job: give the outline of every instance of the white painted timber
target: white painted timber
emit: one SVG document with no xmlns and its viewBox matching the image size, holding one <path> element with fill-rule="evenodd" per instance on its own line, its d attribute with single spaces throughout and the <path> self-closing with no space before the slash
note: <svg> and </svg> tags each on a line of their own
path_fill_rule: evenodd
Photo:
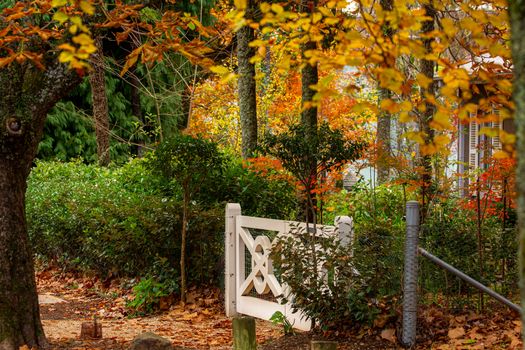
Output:
<svg viewBox="0 0 525 350">
<path fill-rule="evenodd" d="M 239 204 L 229 203 L 226 208 L 225 253 L 226 257 L 225 276 L 225 301 L 226 313 L 229 317 L 242 314 L 262 319 L 269 320 L 275 312 L 280 311 L 295 328 L 302 330 L 310 330 L 312 324 L 302 312 L 292 313 L 291 304 L 279 303 L 285 295 L 289 301 L 294 297 L 286 284 L 280 282 L 274 274 L 273 265 L 270 256 L 273 243 L 268 236 L 260 235 L 253 237 L 250 231 L 254 229 L 276 232 L 275 237 L 288 235 L 291 227 L 296 227 L 308 234 L 314 227 L 311 225 L 307 228 L 305 223 L 262 218 L 246 216 L 242 216 Z M 354 235 L 352 218 L 342 216 L 335 219 L 335 226 L 328 226 L 316 225 L 315 235 L 321 237 L 340 237 L 342 244 L 353 244 Z M 246 276 L 246 250 L 249 254 L 251 270 Z M 270 298 L 262 299 L 253 294 L 264 296 L 272 294 Z M 323 275 L 322 261 L 319 270 Z M 266 299 L 277 300 L 272 301 Z"/>
<path fill-rule="evenodd" d="M 235 234 L 236 226 L 235 219 L 241 215 L 241 206 L 237 203 L 228 203 L 225 212 L 225 309 L 227 317 L 232 317 L 236 316 L 236 282 L 235 273 L 236 265 L 235 256 L 236 244 L 235 246 L 236 239 Z"/>
</svg>

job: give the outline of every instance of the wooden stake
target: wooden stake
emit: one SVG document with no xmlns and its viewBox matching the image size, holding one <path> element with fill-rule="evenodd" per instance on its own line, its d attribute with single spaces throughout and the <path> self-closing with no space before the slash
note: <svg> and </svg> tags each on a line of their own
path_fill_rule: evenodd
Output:
<svg viewBox="0 0 525 350">
<path fill-rule="evenodd" d="M 253 318 L 245 317 L 237 317 L 233 319 L 233 350 L 256 350 L 257 345 L 256 342 L 256 332 L 255 321 Z"/>
</svg>

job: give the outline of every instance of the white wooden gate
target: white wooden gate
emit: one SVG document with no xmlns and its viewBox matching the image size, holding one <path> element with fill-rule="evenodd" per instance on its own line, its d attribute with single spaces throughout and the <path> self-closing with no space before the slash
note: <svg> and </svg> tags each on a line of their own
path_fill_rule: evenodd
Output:
<svg viewBox="0 0 525 350">
<path fill-rule="evenodd" d="M 305 225 L 304 223 L 245 216 L 241 215 L 240 204 L 230 203 L 226 205 L 225 250 L 225 307 L 227 316 L 232 317 L 238 314 L 243 314 L 267 320 L 277 311 L 281 312 L 295 328 L 302 330 L 310 330 L 311 322 L 301 312 L 293 313 L 289 303 L 284 305 L 279 302 L 282 295 L 287 296 L 290 301 L 291 292 L 285 283 L 280 283 L 274 274 L 272 263 L 270 255 L 273 242 L 267 235 L 261 234 L 255 236 L 251 233 L 255 230 L 259 233 L 266 231 L 273 232 L 274 240 L 279 236 L 287 234 L 291 226 Z M 336 226 L 322 226 L 318 225 L 316 234 L 323 235 L 339 235 L 343 244 L 350 244 L 353 240 L 353 223 L 351 218 L 344 216 L 336 218 Z M 246 267 L 246 255 L 250 255 L 251 266 Z"/>
</svg>

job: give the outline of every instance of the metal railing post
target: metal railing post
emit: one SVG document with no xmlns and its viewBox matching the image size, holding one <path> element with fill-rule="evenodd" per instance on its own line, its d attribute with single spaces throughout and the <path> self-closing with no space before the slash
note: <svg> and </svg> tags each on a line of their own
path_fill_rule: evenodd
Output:
<svg viewBox="0 0 525 350">
<path fill-rule="evenodd" d="M 229 203 L 226 205 L 225 216 L 225 309 L 227 317 L 233 317 L 237 315 L 236 302 L 236 254 L 236 217 L 241 215 L 241 206 L 237 203 Z"/>
<path fill-rule="evenodd" d="M 417 325 L 417 280 L 418 264 L 417 260 L 418 248 L 419 218 L 419 205 L 417 201 L 409 201 L 406 205 L 406 231 L 405 250 L 404 273 L 403 319 L 402 332 L 402 341 L 405 346 L 415 346 Z"/>
</svg>

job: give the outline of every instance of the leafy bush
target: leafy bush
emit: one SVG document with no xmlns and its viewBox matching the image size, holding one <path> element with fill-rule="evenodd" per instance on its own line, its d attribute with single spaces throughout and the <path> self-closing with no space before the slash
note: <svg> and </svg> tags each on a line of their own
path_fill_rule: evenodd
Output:
<svg viewBox="0 0 525 350">
<path fill-rule="evenodd" d="M 384 289 L 378 287 L 378 280 L 387 276 L 383 274 L 378 278 L 375 270 L 376 266 L 370 264 L 370 259 L 353 258 L 352 245 L 343 246 L 338 238 L 314 237 L 301 226 L 293 226 L 288 235 L 278 237 L 273 254 L 274 263 L 282 281 L 286 282 L 294 293 L 290 300 L 294 311 L 301 310 L 322 329 L 341 329 L 349 327 L 358 327 L 364 324 L 371 324 L 377 315 L 385 311 L 385 304 L 391 303 L 395 300 L 382 293 Z M 392 309 L 386 311 L 391 313 Z"/>
<path fill-rule="evenodd" d="M 29 233 L 36 253 L 52 259 L 60 259 L 75 267 L 96 270 L 101 276 L 122 275 L 136 275 L 146 270 L 153 262 L 154 256 L 168 256 L 174 244 L 172 240 L 174 223 L 178 219 L 171 214 L 178 204 L 160 196 L 150 185 L 156 182 L 143 167 L 142 162 L 137 161 L 125 167 L 114 169 L 106 169 L 95 166 L 76 163 L 48 163 L 40 162 L 31 174 L 26 202 Z M 130 192 L 130 180 L 142 182 L 143 186 Z"/>
<path fill-rule="evenodd" d="M 224 202 L 237 202 L 241 204 L 242 212 L 245 215 L 257 216 L 278 219 L 291 219 L 296 217 L 297 205 L 295 191 L 294 187 L 287 181 L 277 177 L 274 170 L 268 168 L 266 174 L 260 174 L 243 165 L 241 160 L 233 156 L 227 156 L 225 168 L 220 176 L 208 178 L 203 184 L 201 191 L 196 195 L 196 200 L 201 203 L 211 203 L 215 201 L 220 200 Z"/>
<path fill-rule="evenodd" d="M 517 260 L 514 254 L 509 254 L 509 252 L 517 251 L 517 232 L 515 227 L 504 227 L 500 218 L 496 216 L 487 217 L 482 223 L 480 232 L 483 244 L 483 256 L 481 262 L 483 270 L 483 276 L 480 275 L 480 258 L 478 248 L 478 229 L 475 211 L 463 205 L 463 201 L 456 198 L 447 198 L 433 204 L 429 214 L 422 227 L 420 245 L 433 254 L 470 276 L 500 292 L 510 296 L 517 291 Z M 445 272 L 426 261 L 422 261 L 422 286 L 431 293 L 454 297 L 464 304 L 466 300 L 460 300 L 473 294 L 469 286 L 458 279 L 449 275 Z"/>
<path fill-rule="evenodd" d="M 120 167 L 104 168 L 79 162 L 67 163 L 38 161 L 30 176 L 26 200 L 28 229 L 34 252 L 43 259 L 59 261 L 64 267 L 94 271 L 101 277 L 120 276 L 145 276 L 154 277 L 161 282 L 170 278 L 177 280 L 180 255 L 181 193 L 176 184 L 171 184 L 153 174 L 146 168 L 144 160 L 136 159 Z M 191 210 L 196 214 L 190 220 L 188 227 L 188 275 L 190 284 L 221 284 L 223 279 L 224 207 L 226 201 L 239 202 L 245 214 L 267 216 L 281 218 L 289 216 L 294 204 L 285 204 L 288 199 L 293 199 L 293 190 L 280 183 L 259 176 L 242 167 L 239 160 L 230 159 L 222 176 L 206 180 L 198 197 L 191 203 Z M 166 196 L 169 185 L 171 194 Z"/>
</svg>

